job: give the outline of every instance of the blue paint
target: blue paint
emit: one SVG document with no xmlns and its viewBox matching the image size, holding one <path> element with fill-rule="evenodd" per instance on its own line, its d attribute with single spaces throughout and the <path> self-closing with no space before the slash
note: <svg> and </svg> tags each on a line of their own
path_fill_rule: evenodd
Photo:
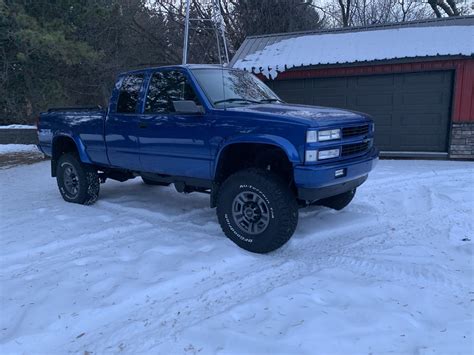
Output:
<svg viewBox="0 0 474 355">
<path fill-rule="evenodd" d="M 371 124 L 372 120 L 365 114 L 332 108 L 276 103 L 264 103 L 218 106 L 212 104 L 199 84 L 193 69 L 215 69 L 216 66 L 196 65 L 146 69 L 120 74 L 113 90 L 107 110 L 84 110 L 52 111 L 41 114 L 38 131 L 41 150 L 51 156 L 55 140 L 63 135 L 74 139 L 81 161 L 103 167 L 114 167 L 139 172 L 146 172 L 213 180 L 222 151 L 233 144 L 250 143 L 269 144 L 283 149 L 294 168 L 294 179 L 297 187 L 316 188 L 351 180 L 366 174 L 372 169 L 378 154 L 374 148 L 356 155 L 341 157 L 309 164 L 305 163 L 305 150 L 339 148 L 343 145 L 373 140 L 373 131 L 364 135 L 334 141 L 306 144 L 306 133 L 309 128 L 318 130 Z M 190 114 L 164 113 L 144 114 L 145 101 L 151 77 L 155 71 L 179 70 L 183 72 L 202 106 L 202 113 Z M 117 108 L 120 86 L 129 73 L 142 74 L 144 78 L 135 112 L 118 114 Z M 347 168 L 347 176 L 335 180 L 334 171 L 341 168 Z"/>
</svg>

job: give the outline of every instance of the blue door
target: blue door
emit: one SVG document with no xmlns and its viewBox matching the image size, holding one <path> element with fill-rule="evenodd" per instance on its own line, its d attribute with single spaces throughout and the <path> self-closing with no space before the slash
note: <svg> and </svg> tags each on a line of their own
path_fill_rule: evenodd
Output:
<svg viewBox="0 0 474 355">
<path fill-rule="evenodd" d="M 211 160 L 209 142 L 209 122 L 206 115 L 201 113 L 183 114 L 175 112 L 173 101 L 190 100 L 201 106 L 201 103 L 185 72 L 178 69 L 155 71 L 150 80 L 148 90 L 144 102 L 143 112 L 139 119 L 141 127 L 139 134 L 140 158 L 143 171 L 179 176 L 187 176 L 206 179 L 210 179 L 210 166 Z"/>
<path fill-rule="evenodd" d="M 122 168 L 139 171 L 141 170 L 138 139 L 140 128 L 140 118 L 138 112 L 140 108 L 140 97 L 143 87 L 145 77 L 143 73 L 135 73 L 126 76 L 118 81 L 116 89 L 110 103 L 108 116 L 106 121 L 105 138 L 107 149 L 108 158 L 111 165 Z"/>
</svg>

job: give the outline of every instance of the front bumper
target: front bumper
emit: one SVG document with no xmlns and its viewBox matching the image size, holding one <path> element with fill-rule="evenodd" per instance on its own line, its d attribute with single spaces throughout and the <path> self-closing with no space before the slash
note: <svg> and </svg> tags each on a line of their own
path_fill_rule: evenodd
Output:
<svg viewBox="0 0 474 355">
<path fill-rule="evenodd" d="M 375 166 L 378 160 L 378 149 L 372 148 L 366 155 L 342 162 L 336 162 L 329 164 L 308 166 L 302 165 L 294 167 L 294 180 L 297 187 L 298 195 L 299 199 L 307 201 L 314 201 L 343 193 L 351 190 L 361 185 L 367 178 L 368 174 Z M 336 178 L 336 171 L 343 169 L 344 175 Z"/>
</svg>

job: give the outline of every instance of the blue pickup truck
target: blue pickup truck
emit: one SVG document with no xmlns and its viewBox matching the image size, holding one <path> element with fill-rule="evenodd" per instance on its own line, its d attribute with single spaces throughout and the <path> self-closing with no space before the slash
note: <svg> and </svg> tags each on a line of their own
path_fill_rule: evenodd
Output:
<svg viewBox="0 0 474 355">
<path fill-rule="evenodd" d="M 51 160 L 51 175 L 56 178 L 60 193 L 66 202 L 93 204 L 98 198 L 100 186 L 107 178 L 123 181 L 140 176 L 145 184 L 166 186 L 172 184 L 181 193 L 200 192 L 210 194 L 210 208 L 216 207 L 218 220 L 226 236 L 239 246 L 252 252 L 265 253 L 279 248 L 289 240 L 296 228 L 299 208 L 317 204 L 340 210 L 351 202 L 358 186 L 364 182 L 378 159 L 378 153 L 373 145 L 374 123 L 367 115 L 339 109 L 288 104 L 284 102 L 261 81 L 249 72 L 211 65 L 186 65 L 152 68 L 127 72 L 118 76 L 107 110 L 96 108 L 57 108 L 41 114 L 38 123 L 39 147 Z"/>
</svg>

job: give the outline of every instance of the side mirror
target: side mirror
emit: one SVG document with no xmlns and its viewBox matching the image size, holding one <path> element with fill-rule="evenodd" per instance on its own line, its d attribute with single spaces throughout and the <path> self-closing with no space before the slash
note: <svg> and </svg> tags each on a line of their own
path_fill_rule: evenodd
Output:
<svg viewBox="0 0 474 355">
<path fill-rule="evenodd" d="M 194 101 L 190 100 L 183 100 L 179 101 L 173 101 L 173 105 L 176 113 L 189 114 L 199 114 L 203 113 L 203 109 L 202 106 L 198 106 Z"/>
</svg>

